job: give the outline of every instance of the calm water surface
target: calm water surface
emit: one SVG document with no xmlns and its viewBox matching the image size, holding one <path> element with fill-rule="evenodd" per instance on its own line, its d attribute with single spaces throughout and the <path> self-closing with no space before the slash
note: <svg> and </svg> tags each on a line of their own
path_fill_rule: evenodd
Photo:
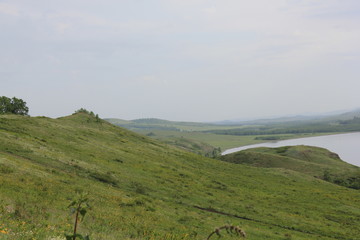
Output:
<svg viewBox="0 0 360 240">
<path fill-rule="evenodd" d="M 280 141 L 263 143 L 259 144 L 249 145 L 236 148 L 229 149 L 221 153 L 224 155 L 235 152 L 251 148 L 260 147 L 278 147 L 287 146 L 302 145 L 315 146 L 325 148 L 329 150 L 338 154 L 342 160 L 354 165 L 360 166 L 360 132 L 355 133 L 351 133 L 325 136 L 312 137 Z"/>
</svg>

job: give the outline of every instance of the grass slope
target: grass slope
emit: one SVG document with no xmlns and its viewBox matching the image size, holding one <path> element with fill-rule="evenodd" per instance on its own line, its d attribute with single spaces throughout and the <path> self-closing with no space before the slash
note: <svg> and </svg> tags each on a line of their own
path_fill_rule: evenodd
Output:
<svg viewBox="0 0 360 240">
<path fill-rule="evenodd" d="M 73 219 L 66 208 L 77 191 L 88 192 L 93 208 L 78 229 L 80 233 L 89 233 L 92 239 L 204 239 L 215 227 L 230 222 L 241 225 L 250 239 L 360 239 L 360 192 L 328 183 L 301 173 L 285 170 L 256 168 L 249 166 L 228 163 L 189 153 L 117 127 L 103 121 L 98 122 L 91 116 L 81 113 L 58 119 L 21 117 L 17 116 L 0 116 L 0 239 L 60 239 L 64 232 L 71 233 Z"/>
<path fill-rule="evenodd" d="M 272 148 L 254 148 L 222 156 L 221 155 L 221 160 L 233 163 L 245 164 L 257 167 L 272 168 L 279 168 L 288 169 L 306 174 L 345 186 L 360 189 L 360 168 L 347 163 L 341 160 L 337 154 L 322 148 L 307 146 L 284 146 L 286 147 Z"/>
</svg>

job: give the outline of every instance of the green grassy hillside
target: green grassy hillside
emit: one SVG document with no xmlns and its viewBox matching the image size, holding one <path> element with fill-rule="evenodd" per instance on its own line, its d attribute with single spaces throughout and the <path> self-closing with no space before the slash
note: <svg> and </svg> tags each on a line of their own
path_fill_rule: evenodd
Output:
<svg viewBox="0 0 360 240">
<path fill-rule="evenodd" d="M 245 164 L 257 167 L 272 168 L 279 168 L 288 169 L 306 174 L 348 187 L 360 189 L 360 168 L 347 163 L 341 160 L 337 154 L 322 148 L 306 146 L 284 146 L 286 147 L 272 148 L 254 148 L 222 156 L 221 155 L 221 160 L 233 163 Z"/>
<path fill-rule="evenodd" d="M 215 227 L 229 223 L 240 225 L 251 239 L 360 239 L 360 191 L 338 186 L 304 174 L 288 170 L 259 168 L 238 164 L 234 164 L 207 158 L 181 150 L 115 126 L 86 114 L 81 113 L 58 119 L 51 119 L 43 117 L 35 118 L 5 115 L 0 116 L 0 239 L 62 239 L 64 233 L 71 233 L 73 217 L 66 209 L 76 192 L 88 192 L 92 207 L 79 229 L 80 233 L 90 234 L 91 239 L 172 239 L 204 239 Z"/>
<path fill-rule="evenodd" d="M 177 147 L 181 149 L 201 155 L 208 157 L 215 158 L 220 156 L 221 154 L 221 148 L 216 148 L 206 143 L 189 138 L 179 137 L 171 136 L 173 137 L 167 137 L 163 139 L 157 137 L 159 136 L 153 133 L 147 134 L 147 136 L 151 136 L 151 137 L 162 141 L 166 143 Z"/>
</svg>

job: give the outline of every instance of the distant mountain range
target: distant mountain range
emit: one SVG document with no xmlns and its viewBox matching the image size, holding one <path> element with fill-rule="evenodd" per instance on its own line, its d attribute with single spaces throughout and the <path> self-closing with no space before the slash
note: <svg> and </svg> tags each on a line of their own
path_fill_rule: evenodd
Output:
<svg viewBox="0 0 360 240">
<path fill-rule="evenodd" d="M 242 119 L 234 120 L 227 120 L 216 122 L 213 124 L 224 125 L 249 125 L 260 124 L 283 123 L 291 122 L 308 121 L 312 121 L 316 120 L 321 121 L 344 120 L 348 120 L 360 116 L 360 108 L 354 110 L 348 111 L 335 111 L 326 113 L 307 115 L 298 115 L 284 116 L 265 118 L 241 120 Z"/>
</svg>

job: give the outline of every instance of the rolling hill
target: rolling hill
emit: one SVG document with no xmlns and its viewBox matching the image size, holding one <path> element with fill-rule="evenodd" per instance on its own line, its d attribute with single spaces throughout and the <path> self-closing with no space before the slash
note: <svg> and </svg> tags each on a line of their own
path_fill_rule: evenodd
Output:
<svg viewBox="0 0 360 240">
<path fill-rule="evenodd" d="M 79 191 L 88 194 L 92 208 L 79 227 L 79 233 L 90 234 L 91 239 L 158 239 L 162 240 L 203 239 L 216 227 L 229 223 L 240 225 L 250 239 L 360 239 L 360 191 L 342 187 L 302 173 L 286 169 L 261 168 L 225 162 L 196 155 L 121 128 L 87 114 L 80 113 L 57 119 L 42 117 L 29 117 L 10 115 L 0 115 L 0 239 L 64 239 L 64 234 L 72 231 L 73 217 L 66 208 Z"/>
<path fill-rule="evenodd" d="M 322 148 L 307 146 L 284 146 L 286 147 L 272 148 L 254 148 L 222 156 L 221 155 L 221 160 L 233 163 L 250 165 L 252 166 L 266 168 L 279 168 L 292 170 L 329 181 L 340 185 L 357 189 L 360 189 L 360 168 L 342 161 L 337 154 Z"/>
</svg>

